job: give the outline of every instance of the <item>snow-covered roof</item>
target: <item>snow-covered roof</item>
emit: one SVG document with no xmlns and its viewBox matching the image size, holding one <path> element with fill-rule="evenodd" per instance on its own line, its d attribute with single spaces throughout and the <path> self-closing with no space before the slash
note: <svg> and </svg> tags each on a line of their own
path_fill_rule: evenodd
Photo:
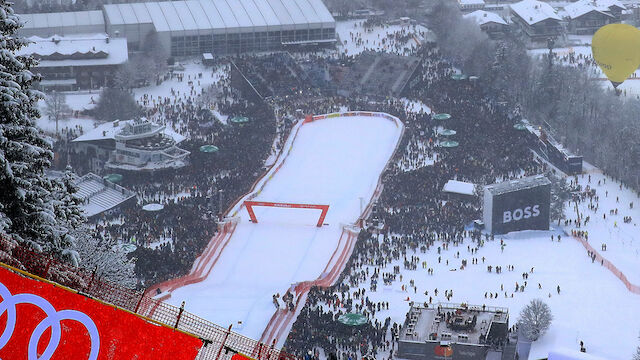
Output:
<svg viewBox="0 0 640 360">
<path fill-rule="evenodd" d="M 82 200 L 80 207 L 88 218 L 113 208 L 134 197 L 136 194 L 120 186 L 107 181 L 92 173 L 89 173 L 78 179 L 75 183 L 79 190 L 74 194 Z"/>
<path fill-rule="evenodd" d="M 485 1 L 483 0 L 458 0 L 459 4 L 462 5 L 481 5 L 485 4 Z"/>
<path fill-rule="evenodd" d="M 335 27 L 335 20 L 321 0 L 185 0 L 181 1 L 147 2 L 135 4 L 110 4 L 104 5 L 104 12 L 109 24 L 114 25 L 137 25 L 143 23 L 152 23 L 158 32 L 225 30 L 231 29 L 243 31 L 264 30 L 268 27 L 277 27 L 285 29 Z M 126 16 L 133 13 L 136 16 Z"/>
<path fill-rule="evenodd" d="M 507 25 L 507 22 L 499 15 L 495 13 L 482 10 L 477 10 L 470 13 L 463 16 L 463 17 L 468 19 L 472 19 L 477 22 L 480 26 L 491 22 L 500 24 Z"/>
<path fill-rule="evenodd" d="M 35 36 L 27 38 L 31 43 L 16 52 L 19 55 L 31 55 L 40 59 L 39 63 L 39 67 L 76 66 L 105 65 L 113 65 L 125 63 L 128 59 L 128 53 L 127 42 L 125 38 L 110 38 L 105 34 L 85 34 L 81 35 L 61 36 L 56 35 L 51 37 L 43 38 Z"/>
<path fill-rule="evenodd" d="M 627 9 L 623 4 L 616 0 L 581 0 L 574 3 L 572 3 L 564 7 L 565 12 L 569 18 L 574 19 L 586 14 L 592 11 L 596 11 L 605 15 L 609 16 L 613 16 L 610 12 L 611 7 L 618 7 L 621 9 Z"/>
<path fill-rule="evenodd" d="M 453 193 L 472 196 L 475 194 L 475 185 L 472 183 L 465 182 L 454 180 L 448 180 L 444 186 L 442 190 L 444 192 Z"/>
<path fill-rule="evenodd" d="M 25 29 L 29 29 L 53 27 L 66 27 L 93 26 L 100 27 L 103 32 L 105 23 L 102 11 L 96 10 L 92 11 L 65 12 L 49 13 L 23 14 L 18 14 L 18 17 L 23 21 Z"/>
<path fill-rule="evenodd" d="M 541 174 L 531 176 L 498 183 L 485 186 L 484 190 L 489 192 L 494 195 L 499 195 L 507 193 L 536 187 L 540 186 L 549 185 L 550 181 L 543 174 Z"/>
<path fill-rule="evenodd" d="M 127 120 L 118 122 L 116 127 L 116 121 L 104 123 L 89 131 L 72 141 L 76 142 L 107 140 L 115 140 L 115 135 L 124 129 L 126 124 L 133 124 L 136 120 Z M 186 137 L 169 128 L 164 128 L 163 134 L 172 138 L 177 143 L 184 141 Z"/>
<path fill-rule="evenodd" d="M 512 11 L 530 25 L 549 19 L 558 20 L 562 20 L 550 4 L 534 0 L 525 0 L 520 2 L 510 5 Z"/>
</svg>

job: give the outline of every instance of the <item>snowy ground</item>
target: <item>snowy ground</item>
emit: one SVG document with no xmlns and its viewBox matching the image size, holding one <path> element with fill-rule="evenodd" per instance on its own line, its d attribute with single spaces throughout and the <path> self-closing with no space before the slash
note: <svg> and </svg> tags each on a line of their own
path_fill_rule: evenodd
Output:
<svg viewBox="0 0 640 360">
<path fill-rule="evenodd" d="M 401 132 L 391 121 L 381 118 L 350 117 L 324 119 L 303 126 L 284 165 L 258 196 L 257 200 L 268 201 L 329 204 L 330 208 L 325 223 L 330 225 L 319 228 L 314 227 L 319 215 L 317 211 L 274 208 L 255 208 L 259 224 L 249 223 L 245 210 L 241 211 L 242 220 L 209 277 L 201 283 L 187 286 L 174 291 L 169 302 L 177 306 L 185 299 L 187 310 L 223 326 L 234 323 L 234 329 L 249 337 L 260 338 L 275 309 L 272 303 L 272 294 L 283 294 L 293 283 L 317 278 L 325 267 L 337 245 L 343 225 L 355 221 L 360 213 L 360 198 L 369 199 L 375 189 L 379 175 L 390 157 Z M 240 320 L 244 325 L 237 326 Z"/>
<path fill-rule="evenodd" d="M 604 257 L 613 263 L 621 271 L 625 274 L 630 282 L 640 286 L 640 230 L 637 225 L 640 221 L 640 195 L 625 187 L 620 188 L 620 183 L 609 177 L 597 172 L 579 176 L 578 181 L 583 187 L 587 186 L 596 189 L 596 193 L 599 197 L 599 201 L 592 203 L 598 205 L 597 211 L 588 209 L 589 201 L 579 203 L 578 208 L 582 218 L 589 216 L 590 220 L 586 226 L 568 228 L 577 230 L 588 231 L 589 241 L 594 248 Z M 571 203 L 566 212 L 568 218 L 576 220 L 575 203 Z M 631 216 L 632 220 L 629 224 L 623 222 L 624 216 Z M 609 211 L 618 209 L 618 215 L 611 215 Z M 606 244 L 606 251 L 601 251 L 602 244 Z M 630 202 L 634 202 L 634 207 L 630 208 Z M 589 183 L 589 174 L 592 178 Z"/>
<path fill-rule="evenodd" d="M 427 105 L 422 102 L 418 100 L 411 100 L 407 98 L 401 98 L 400 100 L 404 103 L 408 111 L 408 112 L 415 113 L 425 113 L 429 114 L 431 113 L 431 109 Z"/>
<path fill-rule="evenodd" d="M 629 359 L 637 344 L 637 335 L 640 328 L 640 296 L 629 293 L 622 283 L 607 270 L 593 265 L 587 257 L 581 244 L 570 238 L 552 242 L 549 237 L 556 232 L 525 232 L 509 234 L 487 242 L 472 256 L 466 246 L 475 246 L 469 239 L 457 247 L 451 246 L 440 254 L 433 248 L 425 253 L 408 251 L 407 257 L 416 256 L 420 257 L 418 269 L 414 271 L 403 269 L 403 258 L 388 265 L 382 272 L 391 272 L 394 266 L 401 266 L 403 279 L 387 287 L 379 280 L 377 292 L 366 292 L 372 302 L 385 301 L 390 302 L 390 310 L 376 311 L 376 317 L 382 321 L 390 315 L 395 322 L 402 323 L 409 308 L 409 301 L 426 302 L 431 296 L 433 302 L 448 302 L 444 295 L 445 290 L 454 291 L 450 302 L 509 307 L 511 326 L 517 321 L 519 312 L 531 299 L 539 298 L 549 304 L 555 318 L 548 333 L 532 346 L 530 359 L 545 358 L 550 350 L 558 348 L 578 349 L 580 340 L 584 341 L 589 353 L 612 359 Z M 534 272 L 529 274 L 524 292 L 514 292 L 516 281 L 520 285 L 524 284 L 522 273 L 530 271 L 533 266 Z M 501 274 L 486 271 L 488 265 L 504 267 Z M 426 260 L 427 266 L 434 269 L 434 274 L 429 276 L 420 264 Z M 498 293 L 497 298 L 484 298 L 487 292 Z M 465 270 L 459 270 L 463 259 L 469 260 Z M 471 265 L 471 257 L 479 258 L 478 265 Z M 501 238 L 507 243 L 502 253 L 500 244 Z M 415 280 L 416 290 L 408 286 L 411 280 Z M 507 271 L 507 265 L 515 265 L 515 271 Z M 402 284 L 410 288 L 407 292 L 401 290 Z M 559 284 L 561 292 L 558 296 L 556 288 Z M 438 288 L 438 296 L 433 292 Z"/>
<path fill-rule="evenodd" d="M 196 59 L 182 62 L 185 71 L 176 72 L 184 75 L 182 82 L 176 77 L 167 80 L 158 85 L 134 89 L 134 98 L 141 103 L 145 94 L 152 99 L 169 97 L 173 101 L 180 99 L 185 100 L 190 96 L 194 98 L 202 93 L 202 90 L 219 81 L 224 76 L 225 68 L 212 69 L 203 65 Z M 86 91 L 65 92 L 67 103 L 73 111 L 84 111 L 94 107 L 100 96 L 100 90 Z M 74 129 L 81 128 L 85 131 L 92 129 L 97 122 L 95 119 L 82 115 L 78 118 L 73 117 L 73 114 L 69 114 L 68 118 L 59 121 L 59 129 L 69 128 Z M 38 127 L 50 134 L 55 133 L 55 121 L 50 121 L 45 114 L 45 101 L 41 100 L 38 105 L 41 110 L 42 116 L 37 122 Z M 226 116 L 214 110 L 217 117 L 226 122 Z M 146 106 L 152 107 L 154 102 L 150 101 Z"/>
<path fill-rule="evenodd" d="M 402 55 L 405 51 L 409 51 L 417 48 L 418 44 L 424 40 L 426 35 L 427 29 L 420 25 L 393 25 L 375 26 L 368 30 L 363 27 L 364 20 L 348 20 L 336 22 L 336 31 L 341 43 L 338 44 L 338 52 L 348 55 L 356 55 L 366 50 L 389 52 Z M 401 33 L 411 34 L 412 36 L 410 40 L 404 43 L 398 43 L 390 38 L 392 35 Z M 386 41 L 382 41 L 386 38 Z"/>
<path fill-rule="evenodd" d="M 223 68 L 216 69 L 202 65 L 200 61 L 196 60 L 190 60 L 179 63 L 184 67 L 184 71 L 176 71 L 175 74 L 183 74 L 182 81 L 176 76 L 164 81 L 159 85 L 134 89 L 134 98 L 142 104 L 143 96 L 146 95 L 151 99 L 155 99 L 167 97 L 174 99 L 182 98 L 185 101 L 189 96 L 193 97 L 202 93 L 202 90 L 219 81 L 223 75 Z M 153 107 L 153 102 L 149 102 L 146 106 Z"/>
</svg>

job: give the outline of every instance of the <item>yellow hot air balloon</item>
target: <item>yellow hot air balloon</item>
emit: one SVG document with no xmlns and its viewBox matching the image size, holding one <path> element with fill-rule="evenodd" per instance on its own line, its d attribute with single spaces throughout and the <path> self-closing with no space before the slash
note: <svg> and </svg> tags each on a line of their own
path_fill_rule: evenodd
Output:
<svg viewBox="0 0 640 360">
<path fill-rule="evenodd" d="M 592 52 L 595 60 L 603 72 L 604 72 L 615 88 L 629 77 L 640 65 L 640 30 L 628 24 L 610 24 L 602 27 L 595 33 L 592 39 Z"/>
</svg>

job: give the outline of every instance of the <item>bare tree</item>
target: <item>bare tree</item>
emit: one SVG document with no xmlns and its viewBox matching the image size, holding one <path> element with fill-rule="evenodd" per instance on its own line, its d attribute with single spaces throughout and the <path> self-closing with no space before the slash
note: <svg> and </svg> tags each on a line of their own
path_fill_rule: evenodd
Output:
<svg viewBox="0 0 640 360">
<path fill-rule="evenodd" d="M 161 77 L 168 70 L 168 61 L 169 55 L 167 50 L 162 44 L 156 32 L 154 31 L 147 34 L 143 48 L 144 55 L 149 61 L 147 70 L 150 78 L 158 83 Z"/>
<path fill-rule="evenodd" d="M 639 344 L 636 350 L 636 353 L 634 355 L 633 360 L 640 360 L 640 346 Z"/>
<path fill-rule="evenodd" d="M 72 111 L 66 102 L 66 97 L 63 93 L 55 91 L 45 97 L 45 114 L 48 116 L 49 120 L 54 120 L 56 124 L 56 136 L 59 132 L 59 120 L 63 119 L 67 115 Z"/>
<path fill-rule="evenodd" d="M 518 321 L 518 326 L 526 338 L 531 341 L 536 341 L 547 331 L 553 319 L 553 317 L 549 306 L 540 299 L 534 299 L 520 312 L 520 318 Z"/>
</svg>

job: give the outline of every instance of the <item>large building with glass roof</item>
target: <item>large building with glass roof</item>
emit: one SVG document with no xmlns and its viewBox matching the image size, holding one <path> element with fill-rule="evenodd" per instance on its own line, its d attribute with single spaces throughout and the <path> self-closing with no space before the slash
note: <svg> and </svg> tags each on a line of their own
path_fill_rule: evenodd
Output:
<svg viewBox="0 0 640 360">
<path fill-rule="evenodd" d="M 232 54 L 255 51 L 277 50 L 287 46 L 329 44 L 335 42 L 335 20 L 321 0 L 184 0 L 180 1 L 148 2 L 104 5 L 102 11 L 70 12 L 20 15 L 25 25 L 19 32 L 25 36 L 49 37 L 55 35 L 106 33 L 112 37 L 126 37 L 129 51 L 140 50 L 154 32 L 162 45 L 174 56 L 194 55 L 203 53 Z"/>
<path fill-rule="evenodd" d="M 140 49 L 155 31 L 161 44 L 175 56 L 193 55 L 210 52 L 216 54 L 231 54 L 254 51 L 276 50 L 288 45 L 311 45 L 335 42 L 335 20 L 321 0 L 187 0 L 183 1 L 152 2 L 104 5 L 104 15 L 107 34 L 114 36 L 125 36 L 131 50 Z"/>
</svg>

